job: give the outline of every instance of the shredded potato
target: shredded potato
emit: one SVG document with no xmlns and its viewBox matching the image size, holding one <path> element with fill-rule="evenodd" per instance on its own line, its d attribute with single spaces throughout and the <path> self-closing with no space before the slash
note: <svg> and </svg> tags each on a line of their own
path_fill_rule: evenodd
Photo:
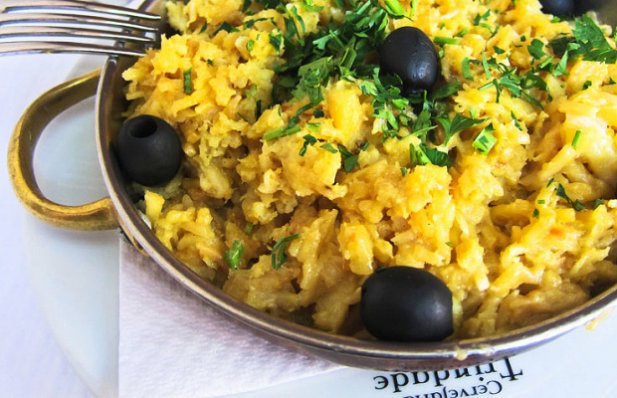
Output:
<svg viewBox="0 0 617 398">
<path fill-rule="evenodd" d="M 300 114 L 295 132 L 271 139 L 274 133 L 284 131 L 307 103 L 307 97 L 277 102 L 275 90 L 280 78 L 277 67 L 284 63 L 285 47 L 275 47 L 277 34 L 285 33 L 284 11 L 254 6 L 248 13 L 240 0 L 193 0 L 167 3 L 170 24 L 182 33 L 163 38 L 160 50 L 152 50 L 124 73 L 131 114 L 151 114 L 166 120 L 180 132 L 186 159 L 182 174 L 166 188 L 146 188 L 144 210 L 158 239 L 199 275 L 220 284 L 228 294 L 263 311 L 334 333 L 356 333 L 349 312 L 359 302 L 362 282 L 378 268 L 399 265 L 423 268 L 444 280 L 454 296 L 456 338 L 493 335 L 546 319 L 585 302 L 601 288 L 617 282 L 617 268 L 611 248 L 617 237 L 615 187 L 617 183 L 617 65 L 574 58 L 567 60 L 565 71 L 538 73 L 546 89 L 530 88 L 532 98 L 492 83 L 503 75 L 487 67 L 487 60 L 526 73 L 540 63 L 528 47 L 538 40 L 551 55 L 550 40 L 573 35 L 573 24 L 542 13 L 539 0 L 466 1 L 464 6 L 453 0 L 422 0 L 410 18 L 390 18 L 388 31 L 409 25 L 422 29 L 430 38 L 450 38 L 438 46 L 441 74 L 445 82 L 460 82 L 460 89 L 446 100 L 451 118 L 455 113 L 476 121 L 443 143 L 444 125 L 432 126 L 438 147 L 453 159 L 450 165 L 414 162 L 409 150 L 421 144 L 410 123 L 400 126 L 397 137 L 383 135 L 384 120 L 376 115 L 374 99 L 362 89 L 362 80 L 329 77 L 317 108 Z M 293 0 L 284 7 L 295 10 L 303 22 L 298 34 L 307 40 L 330 24 L 342 23 L 345 12 L 332 0 L 309 1 L 318 11 L 308 9 L 305 2 Z M 242 249 L 233 265 L 225 260 L 234 244 Z M 476 138 L 483 133 L 492 145 L 486 150 Z M 191 78 L 192 91 L 185 90 L 186 79 Z"/>
</svg>

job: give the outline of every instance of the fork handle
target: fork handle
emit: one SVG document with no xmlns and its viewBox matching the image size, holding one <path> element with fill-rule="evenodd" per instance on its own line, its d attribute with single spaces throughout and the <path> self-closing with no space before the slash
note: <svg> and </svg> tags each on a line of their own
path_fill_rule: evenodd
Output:
<svg viewBox="0 0 617 398">
<path fill-rule="evenodd" d="M 19 121 L 15 128 L 9 144 L 8 159 L 9 172 L 15 193 L 24 206 L 38 218 L 55 226 L 71 229 L 84 230 L 99 230 L 114 229 L 119 226 L 111 199 L 107 197 L 91 203 L 78 206 L 68 206 L 59 204 L 47 199 L 36 183 L 33 167 L 33 158 L 36 144 L 44 129 L 53 119 L 72 106 L 95 94 L 97 89 L 100 71 L 98 70 L 58 85 L 42 95 L 29 106 Z"/>
</svg>

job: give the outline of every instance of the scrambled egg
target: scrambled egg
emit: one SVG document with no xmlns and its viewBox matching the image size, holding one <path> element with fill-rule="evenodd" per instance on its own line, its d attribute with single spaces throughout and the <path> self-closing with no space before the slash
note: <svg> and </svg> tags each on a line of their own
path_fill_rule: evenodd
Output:
<svg viewBox="0 0 617 398">
<path fill-rule="evenodd" d="M 289 55 L 277 39 L 289 29 L 284 11 L 293 9 L 299 38 L 307 38 L 329 26 L 344 23 L 345 11 L 336 0 L 292 1 L 277 9 L 253 5 L 249 13 L 243 0 L 192 0 L 167 3 L 170 24 L 182 33 L 163 38 L 161 48 L 150 52 L 124 73 L 131 114 L 151 114 L 165 119 L 180 132 L 186 159 L 181 176 L 163 189 L 145 189 L 145 211 L 158 238 L 196 273 L 219 284 L 232 296 L 261 310 L 335 333 L 356 333 L 350 312 L 359 303 L 362 281 L 380 266 L 403 265 L 425 269 L 441 278 L 453 292 L 457 338 L 492 335 L 540 321 L 583 303 L 600 289 L 617 281 L 617 268 L 611 246 L 617 237 L 615 187 L 617 180 L 617 65 L 574 58 L 562 63 L 560 72 L 538 74 L 543 83 L 519 93 L 490 64 L 515 69 L 520 76 L 542 62 L 532 45 L 549 55 L 551 40 L 572 35 L 573 24 L 543 13 L 538 0 L 457 1 L 453 0 L 420 0 L 413 11 L 408 3 L 399 3 L 410 18 L 389 18 L 388 31 L 407 25 L 418 27 L 434 40 L 440 56 L 440 71 L 445 82 L 460 82 L 459 89 L 447 99 L 449 115 L 460 114 L 474 121 L 439 146 L 453 160 L 449 166 L 414 160 L 409 151 L 420 144 L 409 123 L 395 136 L 383 135 L 384 120 L 376 115 L 374 102 L 358 80 L 330 77 L 317 108 L 302 113 L 307 99 L 295 98 L 278 103 L 275 91 L 281 77 L 278 69 Z M 445 127 L 435 123 L 431 134 L 442 138 Z M 482 133 L 489 141 L 488 150 L 476 141 Z"/>
</svg>

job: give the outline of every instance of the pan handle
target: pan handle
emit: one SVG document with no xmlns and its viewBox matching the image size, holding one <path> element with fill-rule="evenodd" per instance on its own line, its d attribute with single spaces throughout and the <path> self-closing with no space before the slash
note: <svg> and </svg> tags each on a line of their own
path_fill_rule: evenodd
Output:
<svg viewBox="0 0 617 398">
<path fill-rule="evenodd" d="M 33 168 L 33 161 L 34 151 L 38 140 L 46 126 L 56 117 L 67 109 L 89 97 L 95 95 L 100 74 L 98 70 L 59 85 L 46 92 L 33 102 L 24 113 L 15 128 L 9 144 L 8 157 L 8 169 L 15 193 L 24 206 L 35 216 L 41 220 L 58 227 L 80 230 L 104 230 L 118 228 L 118 223 L 116 213 L 111 199 L 107 197 L 91 203 L 77 206 L 67 206 L 56 203 L 48 199 L 41 191 L 36 181 Z"/>
</svg>

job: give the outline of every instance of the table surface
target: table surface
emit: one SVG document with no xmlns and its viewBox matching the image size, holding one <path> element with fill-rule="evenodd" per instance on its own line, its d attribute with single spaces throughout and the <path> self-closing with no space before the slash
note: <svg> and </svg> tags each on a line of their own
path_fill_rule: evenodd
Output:
<svg viewBox="0 0 617 398">
<path fill-rule="evenodd" d="M 5 397 L 88 397 L 92 395 L 85 384 L 76 373 L 56 341 L 41 309 L 27 272 L 24 239 L 24 225 L 32 217 L 23 210 L 12 191 L 4 159 L 0 164 L 0 216 L 3 226 L 0 230 L 0 246 L 3 258 L 1 263 L 2 275 L 0 279 L 0 362 L 0 383 Z M 62 81 L 74 63 L 76 55 L 25 55 L 10 57 L 0 57 L 0 107 L 2 114 L 0 121 L 0 155 L 5 158 L 11 132 L 22 112 L 38 95 Z"/>
</svg>

